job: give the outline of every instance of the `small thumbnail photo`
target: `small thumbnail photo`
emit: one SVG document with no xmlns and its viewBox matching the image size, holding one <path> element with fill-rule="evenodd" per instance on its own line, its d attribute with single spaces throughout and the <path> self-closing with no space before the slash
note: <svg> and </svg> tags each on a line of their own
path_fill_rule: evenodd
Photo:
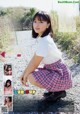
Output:
<svg viewBox="0 0 80 114">
<path fill-rule="evenodd" d="M 5 96 L 4 99 L 4 107 L 5 105 L 8 109 L 8 111 L 12 111 L 13 109 L 13 107 L 12 96 Z"/>
<path fill-rule="evenodd" d="M 12 75 L 12 65 L 8 64 L 5 64 L 4 67 L 4 75 Z"/>
<path fill-rule="evenodd" d="M 4 94 L 7 95 L 11 95 L 12 93 L 12 81 L 9 79 L 8 78 L 4 84 Z"/>
</svg>

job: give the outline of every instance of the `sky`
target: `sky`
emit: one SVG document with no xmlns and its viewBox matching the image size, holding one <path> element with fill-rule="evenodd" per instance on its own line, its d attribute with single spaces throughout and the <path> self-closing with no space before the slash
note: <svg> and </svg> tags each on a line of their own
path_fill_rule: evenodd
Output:
<svg viewBox="0 0 80 114">
<path fill-rule="evenodd" d="M 16 7 L 14 6 L 18 7 L 16 6 L 30 7 L 36 7 L 38 9 L 43 10 L 49 12 L 52 10 L 56 10 L 61 16 L 61 14 L 65 14 L 65 13 L 69 16 L 74 15 L 78 15 L 79 14 L 78 5 L 79 4 L 71 4 L 69 3 L 65 4 L 61 3 L 63 4 L 57 2 L 62 0 L 0 0 L 0 6 L 3 7 Z"/>
<path fill-rule="evenodd" d="M 43 10 L 50 11 L 52 8 L 52 4 L 53 0 L 0 0 L 0 6 L 7 7 L 11 6 L 10 7 L 18 6 L 31 7 L 35 7 L 42 10 L 43 8 Z"/>
</svg>

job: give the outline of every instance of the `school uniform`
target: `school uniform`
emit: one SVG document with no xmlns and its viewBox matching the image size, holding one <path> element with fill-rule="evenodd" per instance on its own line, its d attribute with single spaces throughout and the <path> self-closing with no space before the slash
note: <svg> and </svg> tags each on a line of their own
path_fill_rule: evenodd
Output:
<svg viewBox="0 0 80 114">
<path fill-rule="evenodd" d="M 55 43 L 51 37 L 52 36 L 48 35 L 47 36 L 40 38 L 42 37 L 38 37 L 37 39 L 37 43 L 38 41 L 37 47 L 35 52 L 37 56 L 39 56 L 44 57 L 42 61 L 41 60 L 41 64 L 43 64 L 43 67 L 41 68 L 37 68 L 34 72 L 33 70 L 32 74 L 37 82 L 41 84 L 46 90 L 53 92 L 65 90 L 71 88 L 72 86 L 71 73 L 68 67 L 66 66 L 68 65 L 65 65 L 62 58 L 62 54 L 60 50 L 57 47 Z"/>
</svg>

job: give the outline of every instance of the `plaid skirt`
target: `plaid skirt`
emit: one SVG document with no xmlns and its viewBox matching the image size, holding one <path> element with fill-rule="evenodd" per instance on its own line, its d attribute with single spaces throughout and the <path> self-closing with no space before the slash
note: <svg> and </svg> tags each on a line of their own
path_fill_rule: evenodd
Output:
<svg viewBox="0 0 80 114">
<path fill-rule="evenodd" d="M 43 65 L 45 66 L 43 68 L 39 68 L 32 72 L 32 74 L 37 82 L 41 84 L 39 85 L 42 85 L 44 89 L 45 89 L 52 92 L 60 91 L 68 89 L 72 87 L 71 73 L 68 67 L 60 60 L 56 62 L 55 63 Z"/>
</svg>

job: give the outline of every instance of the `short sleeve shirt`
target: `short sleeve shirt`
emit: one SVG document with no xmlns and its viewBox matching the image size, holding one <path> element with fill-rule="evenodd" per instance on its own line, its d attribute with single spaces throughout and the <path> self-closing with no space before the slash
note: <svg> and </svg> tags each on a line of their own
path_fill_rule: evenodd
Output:
<svg viewBox="0 0 80 114">
<path fill-rule="evenodd" d="M 57 47 L 55 43 L 51 37 L 52 36 L 48 35 L 47 36 L 40 38 L 42 37 L 38 38 L 38 42 L 36 52 L 35 51 L 36 55 L 43 57 L 44 57 L 42 61 L 42 63 L 46 64 L 50 64 L 55 62 L 60 59 L 62 59 L 62 53 L 61 52 Z"/>
</svg>

